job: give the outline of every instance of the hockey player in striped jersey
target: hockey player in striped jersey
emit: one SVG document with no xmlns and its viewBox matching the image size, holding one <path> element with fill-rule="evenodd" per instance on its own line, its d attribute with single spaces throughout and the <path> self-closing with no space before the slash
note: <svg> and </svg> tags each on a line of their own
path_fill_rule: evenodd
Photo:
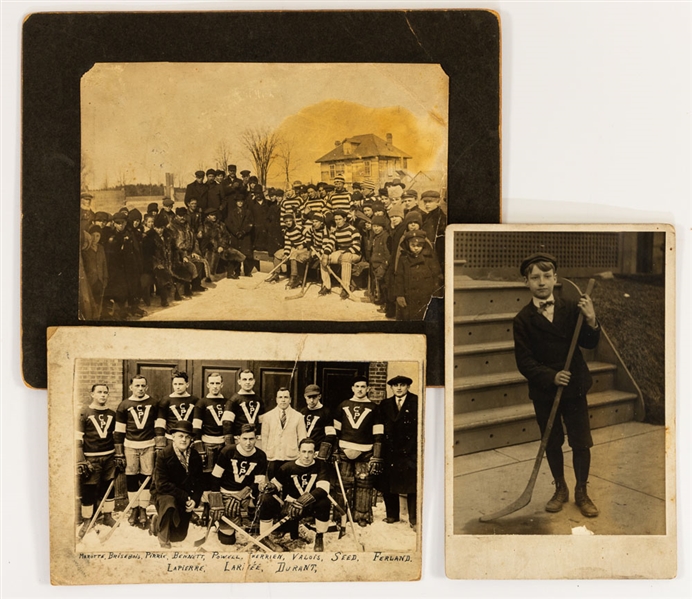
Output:
<svg viewBox="0 0 692 599">
<path fill-rule="evenodd" d="M 282 220 L 286 215 L 291 214 L 296 222 L 302 222 L 302 199 L 300 195 L 300 188 L 303 186 L 294 187 L 293 191 L 290 195 L 287 193 L 280 205 L 281 216 Z"/>
<path fill-rule="evenodd" d="M 165 437 L 156 440 L 155 423 L 158 413 L 158 401 L 147 394 L 148 384 L 146 378 L 139 374 L 131 378 L 129 388 L 132 394 L 120 403 L 116 411 L 116 424 L 114 434 L 116 461 L 125 460 L 125 471 L 127 482 L 128 497 L 131 502 L 148 476 L 154 475 L 155 447 L 165 445 Z M 146 509 L 150 502 L 150 480 L 141 492 L 137 502 L 133 507 L 128 520 L 132 526 L 138 525 L 143 529 L 149 528 Z"/>
<path fill-rule="evenodd" d="M 264 403 L 260 397 L 254 392 L 255 378 L 253 372 L 247 369 L 239 371 L 238 378 L 239 391 L 233 395 L 227 403 L 223 416 L 224 428 L 224 434 L 228 436 L 228 445 L 233 441 L 230 435 L 234 437 L 240 435 L 243 424 L 250 424 L 257 427 L 261 424 L 265 410 Z"/>
<path fill-rule="evenodd" d="M 223 387 L 223 378 L 219 372 L 210 372 L 207 377 L 207 386 L 208 392 L 206 396 L 198 400 L 195 406 L 193 416 L 193 428 L 195 439 L 193 446 L 202 458 L 203 466 L 204 489 L 208 491 L 211 487 L 211 474 L 217 458 L 226 441 L 230 442 L 230 437 L 225 440 L 223 421 L 224 412 L 227 401 L 221 392 Z"/>
<path fill-rule="evenodd" d="M 297 225 L 295 216 L 287 212 L 283 217 L 284 227 L 284 245 L 283 249 L 276 252 L 274 259 L 274 263 L 276 267 L 282 260 L 288 259 L 290 262 L 290 276 L 288 288 L 291 289 L 301 286 L 299 280 L 301 275 L 300 271 L 302 266 L 307 262 L 310 256 L 310 252 L 305 246 L 305 237 L 302 228 Z M 278 281 L 278 273 L 275 273 L 266 280 L 271 283 Z"/>
<path fill-rule="evenodd" d="M 257 439 L 255 426 L 249 424 L 242 424 L 234 446 L 226 446 L 221 452 L 212 473 L 212 491 L 209 495 L 209 502 L 212 507 L 210 514 L 212 522 L 218 521 L 224 515 L 238 525 L 242 525 L 244 519 L 249 518 L 260 492 L 266 486 L 267 459 L 266 454 L 256 446 Z M 226 545 L 235 544 L 235 529 L 222 521 L 219 526 L 218 537 L 221 543 Z"/>
<path fill-rule="evenodd" d="M 266 533 L 272 526 L 274 521 L 282 515 L 291 518 L 286 526 L 290 532 L 292 540 L 298 538 L 298 524 L 303 517 L 314 515 L 316 533 L 314 549 L 317 553 L 323 551 L 323 534 L 327 532 L 330 509 L 329 493 L 330 487 L 329 477 L 326 471 L 326 465 L 323 461 L 315 460 L 315 441 L 308 437 L 299 441 L 299 458 L 282 465 L 265 489 L 260 508 L 260 534 Z M 270 549 L 273 543 L 269 540 Z M 280 499 L 276 494 L 280 492 Z"/>
<path fill-rule="evenodd" d="M 368 396 L 368 381 L 363 377 L 357 377 L 352 387 L 353 397 L 341 403 L 334 414 L 334 427 L 338 436 L 338 442 L 334 452 L 336 461 L 341 474 L 347 497 L 341 498 L 341 502 L 348 501 L 352 509 L 354 520 L 361 526 L 366 526 L 373 522 L 372 503 L 373 478 L 381 474 L 383 470 L 382 446 L 384 431 L 383 423 L 378 405 L 371 401 Z M 320 450 L 321 457 L 326 457 Z M 344 528 L 346 523 L 342 521 Z"/>
<path fill-rule="evenodd" d="M 302 207 L 302 212 L 304 216 L 313 213 L 324 215 L 326 208 L 326 203 L 324 199 L 318 195 L 317 191 L 314 185 L 310 184 L 307 187 L 307 198 Z"/>
<path fill-rule="evenodd" d="M 84 521 L 78 534 L 81 539 L 94 515 L 94 505 L 99 502 L 116 474 L 115 451 L 113 435 L 115 427 L 115 412 L 107 407 L 109 388 L 106 384 L 98 383 L 91 386 L 91 402 L 81 413 L 78 421 L 76 437 L 77 451 L 77 467 L 81 485 L 81 515 Z M 114 508 L 115 490 L 114 485 L 105 500 L 102 510 L 104 526 L 112 526 L 116 523 L 111 514 Z"/>
<path fill-rule="evenodd" d="M 336 213 L 337 210 L 342 210 L 347 212 L 351 210 L 351 204 L 352 200 L 351 195 L 344 186 L 345 180 L 343 176 L 339 174 L 334 179 L 334 190 L 329 199 L 329 203 L 328 207 L 331 212 Z"/>
<path fill-rule="evenodd" d="M 341 299 L 347 299 L 349 295 L 346 289 L 350 286 L 351 278 L 352 264 L 361 261 L 361 239 L 360 235 L 354 226 L 347 223 L 347 213 L 343 210 L 335 210 L 334 215 L 335 228 L 331 233 L 328 242 L 323 243 L 323 255 L 320 261 L 323 285 L 327 289 L 331 290 L 331 277 L 326 265 L 341 264 L 341 277 L 344 287 L 341 294 Z"/>
<path fill-rule="evenodd" d="M 171 440 L 170 429 L 182 420 L 192 423 L 194 408 L 198 400 L 188 392 L 189 384 L 188 373 L 175 371 L 172 374 L 172 385 L 173 391 L 169 396 L 162 399 L 159 403 L 158 416 L 155 424 L 156 428 L 157 439 L 164 435 L 167 440 L 166 444 L 158 447 L 157 450 L 161 451 L 165 446 L 170 445 Z"/>
</svg>

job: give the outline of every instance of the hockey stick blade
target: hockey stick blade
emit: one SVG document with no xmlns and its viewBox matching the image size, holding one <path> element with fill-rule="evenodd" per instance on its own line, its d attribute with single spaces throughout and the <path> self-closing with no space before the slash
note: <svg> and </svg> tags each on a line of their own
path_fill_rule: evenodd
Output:
<svg viewBox="0 0 692 599">
<path fill-rule="evenodd" d="M 560 386 L 557 390 L 550 414 L 539 448 L 529 480 L 528 484 L 519 498 L 511 504 L 505 508 L 489 515 L 480 517 L 480 522 L 488 522 L 518 511 L 530 503 L 537 478 L 547 445 L 556 417 L 564 387 Z M 580 312 L 577 321 L 573 334 L 565 363 L 564 370 L 569 370 L 574 352 L 578 342 L 579 335 L 584 319 L 583 313 Z M 593 289 L 595 283 L 595 279 L 590 279 L 587 286 L 586 295 L 590 295 Z"/>
</svg>

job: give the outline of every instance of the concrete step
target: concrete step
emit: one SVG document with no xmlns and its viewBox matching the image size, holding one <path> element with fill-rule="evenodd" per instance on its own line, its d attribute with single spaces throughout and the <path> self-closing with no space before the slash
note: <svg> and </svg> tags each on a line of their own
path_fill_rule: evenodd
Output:
<svg viewBox="0 0 692 599">
<path fill-rule="evenodd" d="M 455 455 L 462 455 L 537 440 L 540 436 L 531 401 L 521 404 L 454 415 L 454 437 Z M 628 421 L 634 419 L 634 408 L 637 398 L 637 394 L 610 389 L 612 390 L 591 393 L 587 396 L 592 429 Z"/>
<path fill-rule="evenodd" d="M 505 372 L 517 368 L 514 353 L 514 341 L 498 341 L 500 342 L 482 343 L 454 346 L 454 371 L 457 376 L 488 374 Z"/>
<path fill-rule="evenodd" d="M 530 300 L 530 294 L 524 283 L 514 282 L 479 281 L 463 279 L 456 279 L 454 289 L 454 316 L 495 314 L 512 312 L 516 314 Z"/>
<path fill-rule="evenodd" d="M 457 344 L 475 344 L 481 342 L 513 341 L 513 320 L 517 312 L 509 312 L 507 313 L 458 316 L 454 318 L 454 339 Z"/>
</svg>

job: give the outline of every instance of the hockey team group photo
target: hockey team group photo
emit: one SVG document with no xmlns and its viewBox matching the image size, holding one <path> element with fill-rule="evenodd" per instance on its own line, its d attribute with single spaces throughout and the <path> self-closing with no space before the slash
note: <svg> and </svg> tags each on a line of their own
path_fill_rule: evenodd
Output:
<svg viewBox="0 0 692 599">
<path fill-rule="evenodd" d="M 339 320 L 344 321 L 423 320 L 432 297 L 443 296 L 444 232 L 447 222 L 447 77 L 435 65 L 276 65 L 103 64 L 95 66 L 82 80 L 82 157 L 80 205 L 80 271 L 79 315 L 83 320 Z"/>
<path fill-rule="evenodd" d="M 416 551 L 419 543 L 418 466 L 421 447 L 419 363 L 411 362 L 250 362 L 244 361 L 79 359 L 75 369 L 75 542 L 78 551 L 157 551 L 162 550 L 235 552 Z"/>
</svg>

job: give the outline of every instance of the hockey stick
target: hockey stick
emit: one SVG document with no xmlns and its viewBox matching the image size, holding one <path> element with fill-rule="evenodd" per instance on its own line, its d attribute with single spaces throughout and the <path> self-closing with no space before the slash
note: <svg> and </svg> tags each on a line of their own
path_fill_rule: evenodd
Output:
<svg viewBox="0 0 692 599">
<path fill-rule="evenodd" d="M 271 270 L 267 276 L 254 286 L 249 288 L 250 290 L 254 290 L 258 288 L 272 276 L 283 265 L 289 260 L 289 256 L 286 256 L 282 261 Z"/>
<path fill-rule="evenodd" d="M 256 539 L 239 526 L 233 522 L 228 518 L 226 516 L 222 516 L 222 521 L 231 526 L 231 527 L 242 535 L 248 540 L 263 550 L 269 553 L 276 553 Z"/>
<path fill-rule="evenodd" d="M 328 493 L 327 496 L 330 501 L 334 507 L 339 513 L 341 516 L 346 515 L 346 511 L 340 506 L 338 504 L 334 498 Z"/>
<path fill-rule="evenodd" d="M 290 516 L 285 516 L 278 521 L 268 530 L 264 533 L 260 534 L 255 540 L 260 541 L 268 536 L 278 528 L 289 520 L 290 520 Z"/>
<path fill-rule="evenodd" d="M 152 477 L 151 475 L 148 475 L 142 484 L 133 498 L 126 507 L 118 520 L 105 537 L 101 538 L 101 543 L 105 543 L 112 535 L 124 519 L 126 515 L 132 507 L 134 503 L 138 500 L 140 495 L 144 489 L 144 487 L 148 484 Z"/>
<path fill-rule="evenodd" d="M 558 386 L 549 417 L 534 464 L 534 466 L 527 485 L 520 497 L 507 507 L 499 511 L 486 516 L 482 516 L 479 520 L 482 522 L 488 522 L 518 511 L 530 503 L 537 478 L 542 461 L 554 423 L 564 388 L 564 386 Z M 569 370 L 571 363 L 577 344 L 584 318 L 583 313 L 580 311 L 572 338 L 565 364 L 563 370 Z M 585 295 L 590 295 L 593 289 L 595 280 L 591 278 L 588 283 Z"/>
<path fill-rule="evenodd" d="M 305 265 L 305 270 L 303 278 L 302 286 L 301 291 L 298 295 L 290 296 L 285 297 L 286 300 L 298 299 L 304 297 L 307 291 L 307 285 L 306 287 L 307 278 L 309 267 L 309 261 Z"/>
<path fill-rule="evenodd" d="M 347 294 L 350 300 L 357 302 L 361 302 L 370 303 L 368 299 L 364 298 L 356 298 L 353 294 L 350 289 L 345 286 L 342 280 L 334 271 L 328 263 L 326 266 L 328 270 L 335 278 L 342 288 Z"/>
<path fill-rule="evenodd" d="M 113 478 L 102 499 L 96 511 L 93 515 L 82 537 L 83 538 L 91 529 L 95 523 L 100 514 L 109 494 L 115 483 L 115 478 Z"/>
<path fill-rule="evenodd" d="M 335 464 L 335 468 L 340 487 L 346 508 L 347 518 L 348 518 L 354 539 L 364 553 L 365 548 L 359 537 L 357 536 L 348 500 L 339 467 L 339 463 Z"/>
<path fill-rule="evenodd" d="M 210 518 L 209 524 L 208 524 L 205 536 L 199 539 L 194 542 L 194 546 L 199 548 L 207 542 L 211 529 L 218 523 Z"/>
</svg>

